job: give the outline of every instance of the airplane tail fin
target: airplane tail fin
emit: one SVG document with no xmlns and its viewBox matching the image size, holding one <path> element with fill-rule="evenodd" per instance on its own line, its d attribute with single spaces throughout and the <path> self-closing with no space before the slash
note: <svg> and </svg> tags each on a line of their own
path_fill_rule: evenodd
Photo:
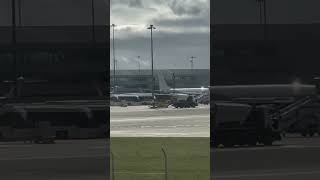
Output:
<svg viewBox="0 0 320 180">
<path fill-rule="evenodd" d="M 165 79 L 163 74 L 161 73 L 163 72 L 158 72 L 159 87 L 160 91 L 165 92 L 169 92 L 170 88 L 171 89 L 168 85 Z"/>
</svg>

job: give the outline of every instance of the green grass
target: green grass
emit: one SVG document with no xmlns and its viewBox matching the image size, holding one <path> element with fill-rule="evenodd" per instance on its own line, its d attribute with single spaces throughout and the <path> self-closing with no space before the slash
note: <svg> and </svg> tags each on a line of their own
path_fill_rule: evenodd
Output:
<svg viewBox="0 0 320 180">
<path fill-rule="evenodd" d="M 111 150 L 114 155 L 114 162 L 115 176 L 114 180 L 165 180 L 164 156 L 161 149 L 163 147 L 167 153 L 168 159 L 168 180 L 210 180 L 210 153 L 209 138 L 111 138 Z"/>
</svg>

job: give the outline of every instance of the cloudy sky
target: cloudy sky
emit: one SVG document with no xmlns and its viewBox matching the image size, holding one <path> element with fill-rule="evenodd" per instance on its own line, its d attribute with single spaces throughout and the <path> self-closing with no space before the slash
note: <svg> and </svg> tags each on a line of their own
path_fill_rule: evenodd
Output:
<svg viewBox="0 0 320 180">
<path fill-rule="evenodd" d="M 115 49 L 118 69 L 138 69 L 138 56 L 141 56 L 140 60 L 142 69 L 148 69 L 151 67 L 150 38 L 150 30 L 146 29 L 151 23 L 157 28 L 154 32 L 154 65 L 156 69 L 181 68 L 190 68 L 190 57 L 195 55 L 194 66 L 195 69 L 208 69 L 210 64 L 210 46 L 210 29 L 209 25 L 210 21 L 210 0 L 111 0 L 111 23 L 118 25 L 115 29 Z M 113 66 L 113 62 L 111 62 L 111 70 Z M 112 48 L 111 50 L 111 60 L 112 58 Z"/>
<path fill-rule="evenodd" d="M 67 25 L 91 25 L 92 21 L 91 20 L 92 11 L 91 6 L 91 0 L 19 0 L 21 1 L 16 0 L 16 3 L 21 2 L 21 24 L 28 26 Z M 109 8 L 107 4 L 109 0 L 94 0 L 95 14 L 95 23 L 98 25 L 104 25 L 108 24 L 108 12 Z M 0 26 L 6 26 L 11 25 L 11 0 L 0 0 Z M 18 21 L 18 5 L 16 11 Z"/>
<path fill-rule="evenodd" d="M 316 0 L 310 0 L 306 1 L 300 0 L 267 0 L 267 9 L 268 23 L 273 24 L 291 24 L 304 23 L 302 24 L 319 23 L 320 21 L 320 14 L 319 10 L 320 2 Z M 212 3 L 212 11 L 215 17 L 211 19 L 215 24 L 259 24 L 259 16 L 260 12 L 259 3 L 253 0 L 214 0 L 214 3 Z M 229 5 L 232 4 L 232 6 Z"/>
</svg>

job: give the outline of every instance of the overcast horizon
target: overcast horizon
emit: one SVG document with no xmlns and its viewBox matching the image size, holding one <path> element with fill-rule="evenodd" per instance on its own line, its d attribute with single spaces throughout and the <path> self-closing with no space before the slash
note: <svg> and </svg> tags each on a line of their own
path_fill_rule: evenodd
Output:
<svg viewBox="0 0 320 180">
<path fill-rule="evenodd" d="M 151 69 L 150 31 L 146 28 L 152 23 L 157 29 L 153 32 L 154 44 L 154 69 L 190 69 L 191 65 L 190 60 L 190 56 L 195 56 L 194 63 L 194 69 L 209 69 L 210 65 L 210 0 L 111 0 L 110 20 L 111 24 L 116 24 L 115 33 L 115 51 L 117 62 L 117 69 L 138 69 L 138 56 L 140 56 L 141 69 Z M 112 28 L 110 32 L 111 39 L 110 50 L 110 69 L 113 69 L 112 34 Z"/>
</svg>

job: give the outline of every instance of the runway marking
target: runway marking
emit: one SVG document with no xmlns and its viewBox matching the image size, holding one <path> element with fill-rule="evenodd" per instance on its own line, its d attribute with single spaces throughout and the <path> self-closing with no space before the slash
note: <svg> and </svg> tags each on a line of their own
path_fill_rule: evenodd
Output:
<svg viewBox="0 0 320 180">
<path fill-rule="evenodd" d="M 111 126 L 111 132 L 112 131 L 113 131 L 112 129 L 118 129 L 133 128 L 131 127 L 138 128 L 146 129 L 151 128 L 186 128 L 201 127 L 206 128 L 211 126 L 209 125 L 171 125 L 167 126 L 163 125 L 162 126 L 156 125 L 129 125 L 125 126 Z"/>
<path fill-rule="evenodd" d="M 295 172 L 275 172 L 265 173 L 253 174 L 256 172 L 252 172 L 249 174 L 240 174 L 224 175 L 212 176 L 215 178 L 221 178 L 219 179 L 228 178 L 233 178 L 250 177 L 256 177 L 273 176 L 286 176 L 303 175 L 307 175 L 320 174 L 320 170 L 312 171 L 300 171 L 292 170 Z"/>
<path fill-rule="evenodd" d="M 186 119 L 203 118 L 210 118 L 210 117 L 209 113 L 208 115 L 196 115 L 180 116 L 164 116 L 154 117 L 138 118 L 126 118 L 112 119 L 112 116 L 110 120 L 112 122 L 132 122 L 137 121 L 135 122 L 140 121 L 154 121 L 166 119 L 166 120 L 171 119 Z"/>
<path fill-rule="evenodd" d="M 111 137 L 209 137 L 211 133 L 197 132 L 179 133 L 173 132 L 175 133 L 165 132 L 151 132 L 153 133 L 143 132 L 139 133 L 131 131 L 115 131 L 111 132 Z"/>
<path fill-rule="evenodd" d="M 167 109 L 163 110 L 152 110 L 155 112 L 159 112 L 158 114 L 142 115 L 136 115 L 116 117 L 112 117 L 112 112 L 111 115 L 111 124 L 110 131 L 111 137 L 192 137 L 190 136 L 199 137 L 210 137 L 209 129 L 210 125 L 210 113 L 192 113 L 197 111 L 197 109 L 179 109 L 180 114 L 172 114 L 178 109 L 170 109 L 170 111 L 166 111 Z M 194 127 L 195 131 L 192 129 Z"/>
</svg>

